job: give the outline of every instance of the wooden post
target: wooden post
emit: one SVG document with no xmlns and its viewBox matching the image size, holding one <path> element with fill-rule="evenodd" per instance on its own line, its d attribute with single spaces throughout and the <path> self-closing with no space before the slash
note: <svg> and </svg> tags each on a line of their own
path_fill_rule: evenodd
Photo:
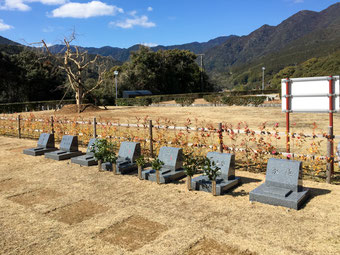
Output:
<svg viewBox="0 0 340 255">
<path fill-rule="evenodd" d="M 328 78 L 329 82 L 329 125 L 328 130 L 327 149 L 327 156 L 328 160 L 327 165 L 327 174 L 326 181 L 327 183 L 331 183 L 331 179 L 334 169 L 334 145 L 333 126 L 333 112 L 334 108 L 333 99 L 333 77 L 331 76 Z"/>
<path fill-rule="evenodd" d="M 223 130 L 222 127 L 222 123 L 219 123 L 218 133 L 219 137 L 219 147 L 220 153 L 223 153 L 223 132 L 222 134 Z"/>
<path fill-rule="evenodd" d="M 54 120 L 52 115 L 51 118 L 51 133 L 54 134 L 55 133 L 54 128 Z"/>
<path fill-rule="evenodd" d="M 286 80 L 286 152 L 289 153 L 290 153 L 290 134 L 289 136 L 290 128 L 290 114 L 289 116 L 290 110 L 290 81 L 288 77 Z"/>
<path fill-rule="evenodd" d="M 18 138 L 21 138 L 21 125 L 20 121 L 21 121 L 20 115 L 19 114 L 17 119 L 18 123 Z"/>
<path fill-rule="evenodd" d="M 152 158 L 154 157 L 153 150 L 153 134 L 152 130 L 153 126 L 152 124 L 152 120 L 149 120 L 149 131 L 150 147 L 150 157 Z"/>
<path fill-rule="evenodd" d="M 96 124 L 96 117 L 94 117 L 93 120 L 93 137 L 96 138 L 97 137 Z"/>
</svg>

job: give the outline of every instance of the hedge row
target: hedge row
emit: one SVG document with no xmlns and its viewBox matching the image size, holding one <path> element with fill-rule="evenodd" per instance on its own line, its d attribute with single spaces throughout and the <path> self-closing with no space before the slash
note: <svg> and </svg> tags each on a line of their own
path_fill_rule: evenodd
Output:
<svg viewBox="0 0 340 255">
<path fill-rule="evenodd" d="M 225 104 L 229 106 L 236 105 L 240 106 L 249 105 L 253 105 L 257 106 L 263 103 L 266 99 L 266 97 L 264 96 L 246 96 L 242 97 L 232 96 L 225 96 L 221 98 L 222 104 Z"/>
<path fill-rule="evenodd" d="M 0 113 L 12 113 L 21 112 L 34 111 L 49 110 L 56 109 L 60 101 L 61 100 L 54 100 L 52 101 L 42 101 L 24 102 L 12 103 L 0 104 Z M 74 104 L 76 100 L 72 99 L 69 99 L 71 100 L 63 100 L 62 105 L 70 104 Z"/>
<path fill-rule="evenodd" d="M 193 104 L 195 100 L 195 98 L 189 97 L 178 97 L 180 98 L 176 98 L 175 101 L 177 104 L 181 104 L 181 106 L 189 106 Z"/>
<path fill-rule="evenodd" d="M 151 98 L 147 97 L 140 97 L 138 98 L 118 98 L 117 101 L 117 105 L 120 106 L 147 106 L 153 103 Z"/>
</svg>

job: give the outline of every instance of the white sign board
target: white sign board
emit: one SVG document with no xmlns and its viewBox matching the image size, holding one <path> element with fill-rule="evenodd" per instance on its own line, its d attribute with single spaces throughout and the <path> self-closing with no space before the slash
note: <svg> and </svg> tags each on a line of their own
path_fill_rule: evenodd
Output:
<svg viewBox="0 0 340 255">
<path fill-rule="evenodd" d="M 290 93 L 291 96 L 288 97 L 290 109 L 288 109 L 292 112 L 329 112 L 329 76 L 322 77 L 298 78 L 289 79 Z M 333 97 L 333 110 L 338 113 L 340 109 L 340 99 L 339 95 L 340 91 L 339 76 L 333 76 L 333 94 L 335 94 Z M 282 79 L 281 83 L 282 93 L 282 111 L 286 111 L 286 79 Z"/>
</svg>

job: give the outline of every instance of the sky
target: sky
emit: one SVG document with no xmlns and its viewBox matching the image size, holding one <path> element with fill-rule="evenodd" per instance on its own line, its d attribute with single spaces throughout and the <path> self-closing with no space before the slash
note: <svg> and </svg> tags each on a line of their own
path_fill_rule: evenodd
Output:
<svg viewBox="0 0 340 255">
<path fill-rule="evenodd" d="M 220 36 L 235 35 L 246 35 L 265 24 L 276 26 L 289 17 L 302 10 L 320 11 L 339 1 L 331 0 L 92 0 L 0 0 L 0 35 L 14 41 L 24 44 L 39 42 L 44 39 L 49 45 L 59 44 L 75 30 L 76 36 L 75 44 L 86 47 L 100 47 L 107 46 L 127 48 L 137 44 L 143 44 L 148 46 L 165 45 L 174 45 L 188 43 L 196 41 L 205 42 Z"/>
</svg>

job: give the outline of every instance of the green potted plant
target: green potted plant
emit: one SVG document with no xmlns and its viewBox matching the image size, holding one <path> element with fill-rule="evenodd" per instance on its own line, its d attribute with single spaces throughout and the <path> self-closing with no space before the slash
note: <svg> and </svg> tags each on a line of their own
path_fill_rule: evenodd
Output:
<svg viewBox="0 0 340 255">
<path fill-rule="evenodd" d="M 138 177 L 141 181 L 142 179 L 142 171 L 145 165 L 146 165 L 146 161 L 144 155 L 142 155 L 136 159 L 136 163 L 138 167 Z"/>
<path fill-rule="evenodd" d="M 216 196 L 216 179 L 221 173 L 220 174 L 220 169 L 216 164 L 215 162 L 206 157 L 204 160 L 203 167 L 204 175 L 206 175 L 208 177 L 212 184 L 212 192 L 213 196 Z"/>
<path fill-rule="evenodd" d="M 187 176 L 186 185 L 187 183 L 187 188 L 190 192 L 192 189 L 191 184 L 192 176 L 196 174 L 197 170 L 197 168 L 199 165 L 199 159 L 193 156 L 193 152 L 191 152 L 189 153 L 184 155 L 184 160 L 183 169 Z"/>
<path fill-rule="evenodd" d="M 162 167 L 164 164 L 164 162 L 160 161 L 162 160 L 156 159 L 152 161 L 152 170 L 153 168 L 156 172 L 156 180 L 157 184 L 160 184 L 160 178 L 159 171 Z"/>
<path fill-rule="evenodd" d="M 114 151 L 114 144 L 104 139 L 98 139 L 94 144 L 91 150 L 91 152 L 95 154 L 94 155 L 95 158 L 98 162 L 98 168 L 100 172 L 102 169 L 102 163 L 104 162 L 108 162 L 112 163 L 112 166 L 115 173 L 116 171 L 116 164 L 115 164 L 117 159 L 116 155 Z"/>
</svg>

